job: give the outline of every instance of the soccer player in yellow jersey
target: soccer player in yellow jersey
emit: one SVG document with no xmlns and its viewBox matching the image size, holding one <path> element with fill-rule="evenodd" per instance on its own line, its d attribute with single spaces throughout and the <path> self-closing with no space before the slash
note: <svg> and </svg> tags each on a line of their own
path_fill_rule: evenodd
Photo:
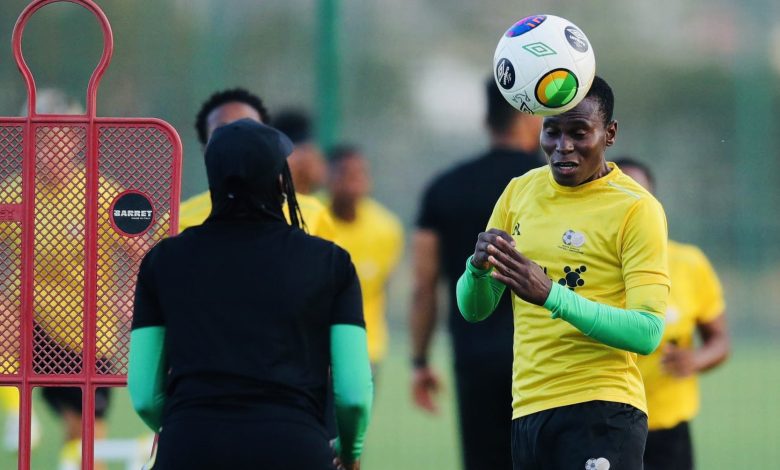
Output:
<svg viewBox="0 0 780 470">
<path fill-rule="evenodd" d="M 369 357 L 372 365 L 377 365 L 386 354 L 388 337 L 385 317 L 386 285 L 397 264 L 403 249 L 403 228 L 397 217 L 377 201 L 369 197 L 371 183 L 368 162 L 357 147 L 349 145 L 340 145 L 329 151 L 329 185 L 330 199 L 327 205 L 336 229 L 335 243 L 348 251 L 356 268 L 361 287 L 366 325 Z"/>
<path fill-rule="evenodd" d="M 719 280 L 707 257 L 696 246 L 683 244 L 669 240 L 669 269 L 672 285 L 665 321 L 666 326 L 661 346 L 652 355 L 640 357 L 639 366 L 644 380 L 649 414 L 648 426 L 649 430 L 644 458 L 645 470 L 690 470 L 694 468 L 693 449 L 688 422 L 697 414 L 699 406 L 698 373 L 712 369 L 725 361 L 729 352 L 729 338 L 725 314 L 725 303 Z M 654 178 L 649 168 L 641 162 L 628 158 L 614 160 L 620 169 L 648 190 L 654 192 Z M 697 347 L 693 346 L 696 332 L 702 343 Z"/>
<path fill-rule="evenodd" d="M 241 88 L 221 91 L 213 94 L 202 106 L 197 116 L 195 125 L 199 141 L 204 147 L 212 133 L 217 128 L 240 119 L 247 118 L 268 124 L 269 120 L 269 115 L 261 99 L 255 95 Z M 332 221 L 323 204 L 314 197 L 297 192 L 296 198 L 301 211 L 307 233 L 330 240 L 335 236 Z M 202 224 L 211 213 L 211 197 L 209 191 L 204 191 L 182 202 L 180 206 L 180 215 L 179 230 L 181 231 L 189 227 Z M 287 205 L 283 204 L 284 212 L 289 222 L 289 216 Z"/>
<path fill-rule="evenodd" d="M 614 96 L 607 82 L 596 76 L 585 98 L 569 112 L 544 118 L 540 140 L 549 164 L 512 180 L 496 204 L 486 232 L 480 233 L 475 248 L 457 285 L 457 303 L 465 319 L 476 322 L 490 315 L 506 287 L 513 293 L 514 335 L 512 450 L 515 470 L 641 469 L 647 431 L 647 411 L 644 388 L 637 363 L 637 354 L 651 354 L 660 343 L 669 288 L 666 223 L 662 207 L 648 191 L 605 160 L 605 150 L 614 143 L 618 127 L 613 118 Z"/>
<path fill-rule="evenodd" d="M 37 146 L 35 158 L 35 268 L 33 301 L 34 309 L 34 323 L 33 370 L 39 374 L 61 374 L 77 372 L 82 368 L 84 289 L 84 246 L 86 234 L 83 222 L 86 211 L 86 129 L 82 126 L 41 126 L 37 130 Z M 121 329 L 120 314 L 130 315 L 129 292 L 104 292 L 97 304 L 97 367 L 100 373 L 117 373 L 112 356 L 117 347 L 117 332 Z M 63 420 L 66 443 L 62 453 L 63 465 L 68 463 L 68 455 L 79 449 L 82 429 L 82 391 L 75 387 L 42 387 L 42 397 Z M 130 244 L 114 230 L 100 230 L 98 262 L 100 279 L 112 279 L 120 270 L 129 269 L 132 260 L 140 260 L 147 247 L 141 238 Z M 37 111 L 41 114 L 84 114 L 82 107 L 58 90 L 46 89 L 38 92 Z M 110 401 L 110 388 L 100 387 L 95 394 L 95 438 L 100 439 L 107 436 L 105 417 Z M 113 182 L 101 177 L 99 181 L 100 206 L 105 207 L 124 190 Z M 11 224 L 0 224 L 0 243 L 18 246 L 20 234 Z M 20 302 L 18 298 L 10 302 L 6 293 L 0 290 L 0 302 L 5 303 L 4 313 L 13 312 L 12 316 L 18 324 Z M 0 351 L 5 372 L 14 371 L 19 366 L 15 351 Z M 18 393 L 3 391 L 3 402 L 6 407 L 18 406 Z M 5 187 L 22 187 L 21 174 L 0 183 Z M 108 211 L 100 211 L 99 226 L 109 226 Z M 19 289 L 19 281 L 14 285 L 3 279 L 2 288 L 14 291 Z M 95 468 L 106 468 L 98 463 Z"/>
</svg>

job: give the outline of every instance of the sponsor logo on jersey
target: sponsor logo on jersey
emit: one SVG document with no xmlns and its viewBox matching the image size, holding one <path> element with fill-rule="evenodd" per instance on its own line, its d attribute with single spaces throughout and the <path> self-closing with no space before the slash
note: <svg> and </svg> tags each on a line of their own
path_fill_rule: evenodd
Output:
<svg viewBox="0 0 780 470">
<path fill-rule="evenodd" d="M 565 266 L 563 270 L 564 272 L 564 277 L 558 280 L 558 284 L 567 287 L 571 290 L 575 290 L 577 287 L 581 287 L 585 285 L 585 281 L 581 275 L 587 271 L 587 266 L 582 265 L 573 269 L 569 266 Z"/>
<path fill-rule="evenodd" d="M 584 252 L 581 249 L 586 242 L 586 237 L 584 233 L 570 229 L 565 231 L 562 237 L 563 244 L 559 246 L 559 248 L 568 251 L 578 253 Z"/>
</svg>

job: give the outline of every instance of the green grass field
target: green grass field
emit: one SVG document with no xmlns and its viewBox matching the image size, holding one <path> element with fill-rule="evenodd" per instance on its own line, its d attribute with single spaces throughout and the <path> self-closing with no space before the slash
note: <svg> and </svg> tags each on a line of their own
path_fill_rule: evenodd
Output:
<svg viewBox="0 0 780 470">
<path fill-rule="evenodd" d="M 762 469 L 776 468 L 780 459 L 780 431 L 777 425 L 780 421 L 780 357 L 777 346 L 740 341 L 735 345 L 733 354 L 727 365 L 703 378 L 703 411 L 694 424 L 698 468 L 705 470 Z M 442 397 L 441 413 L 437 416 L 426 415 L 413 408 L 409 395 L 409 376 L 406 345 L 399 341 L 393 343 L 390 357 L 383 365 L 379 379 L 375 412 L 368 439 L 363 468 L 370 470 L 403 470 L 459 469 L 459 452 L 453 402 L 453 390 L 445 346 L 440 342 L 435 352 L 434 360 L 445 377 L 447 385 Z M 57 469 L 61 432 L 55 420 L 41 401 L 36 399 L 36 410 L 44 430 L 44 438 L 33 454 L 33 469 L 38 470 Z M 142 436 L 146 432 L 144 426 L 133 414 L 125 390 L 118 390 L 109 417 L 111 437 L 134 438 Z M 0 469 L 15 469 L 15 454 L 4 451 L 0 456 Z M 111 469 L 125 469 L 120 465 L 111 465 Z"/>
</svg>

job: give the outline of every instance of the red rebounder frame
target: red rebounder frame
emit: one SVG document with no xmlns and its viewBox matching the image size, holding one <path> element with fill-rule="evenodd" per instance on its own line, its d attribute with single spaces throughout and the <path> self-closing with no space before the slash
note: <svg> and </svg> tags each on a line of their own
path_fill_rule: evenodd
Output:
<svg viewBox="0 0 780 470">
<path fill-rule="evenodd" d="M 126 385 L 129 336 L 136 274 L 141 257 L 153 244 L 177 231 L 182 147 L 174 127 L 158 119 L 96 117 L 97 88 L 113 53 L 112 29 L 103 11 L 91 0 L 35 0 L 19 16 L 11 39 L 15 60 L 27 86 L 29 107 L 27 117 L 0 118 L 0 385 L 17 387 L 20 394 L 19 470 L 30 469 L 31 395 L 34 386 L 79 387 L 82 391 L 83 415 L 82 469 L 93 469 L 95 390 L 99 387 L 114 387 Z M 47 4 L 64 1 L 75 3 L 91 11 L 102 26 L 104 46 L 101 58 L 90 78 L 86 99 L 85 115 L 37 115 L 35 82 L 21 52 L 24 27 L 32 15 Z"/>
</svg>

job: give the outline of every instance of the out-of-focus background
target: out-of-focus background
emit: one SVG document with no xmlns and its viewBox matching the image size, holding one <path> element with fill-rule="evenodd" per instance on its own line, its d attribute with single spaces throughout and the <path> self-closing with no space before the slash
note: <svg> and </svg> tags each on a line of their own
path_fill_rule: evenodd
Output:
<svg viewBox="0 0 780 470">
<path fill-rule="evenodd" d="M 201 102 L 216 90 L 241 85 L 261 95 L 272 113 L 283 106 L 303 107 L 320 117 L 318 131 L 323 144 L 345 139 L 362 144 L 373 167 L 376 197 L 398 214 L 411 233 L 421 192 L 429 179 L 453 163 L 478 152 L 487 142 L 483 128 L 483 80 L 491 74 L 493 50 L 501 34 L 516 20 L 534 13 L 551 13 L 570 19 L 586 32 L 596 51 L 597 71 L 614 86 L 620 131 L 612 155 L 628 153 L 650 164 L 657 174 L 659 196 L 666 208 L 671 238 L 700 245 L 712 260 L 725 286 L 734 351 L 728 364 L 703 379 L 703 410 L 693 426 L 700 469 L 775 468 L 780 459 L 780 288 L 780 112 L 780 3 L 773 0 L 680 0 L 570 1 L 366 0 L 100 0 L 113 28 L 116 50 L 99 92 L 99 116 L 151 116 L 165 119 L 177 128 L 184 142 L 183 197 L 206 190 L 205 173 L 192 122 Z M 428 417 L 412 407 L 410 396 L 406 321 L 410 299 L 409 254 L 390 287 L 391 352 L 380 375 L 376 409 L 364 460 L 365 469 L 457 469 L 459 464 L 451 380 L 444 392 L 442 414 Z M 24 51 L 39 86 L 55 86 L 81 98 L 103 44 L 98 25 L 87 11 L 69 4 L 55 4 L 36 14 L 25 32 Z M 11 55 L 11 30 L 26 0 L 0 1 L 0 116 L 18 116 L 27 93 Z M 34 468 L 56 468 L 61 431 L 37 399 L 45 438 L 34 454 Z M 120 392 L 110 415 L 111 436 L 134 438 L 144 433 L 143 425 L 133 415 L 125 395 Z M 440 370 L 450 372 L 445 333 L 437 336 L 435 362 Z M 0 468 L 14 468 L 13 453 L 0 453 Z"/>
</svg>

